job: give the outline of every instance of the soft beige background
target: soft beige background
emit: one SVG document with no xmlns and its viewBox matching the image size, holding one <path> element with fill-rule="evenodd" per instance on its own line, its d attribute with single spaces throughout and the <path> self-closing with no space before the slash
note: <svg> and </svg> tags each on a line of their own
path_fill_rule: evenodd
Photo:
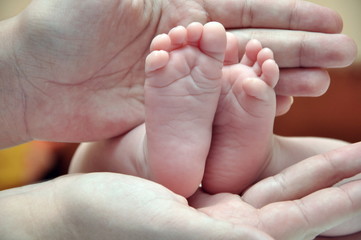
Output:
<svg viewBox="0 0 361 240">
<path fill-rule="evenodd" d="M 348 35 L 353 38 L 356 42 L 359 49 L 361 48 L 361 0 L 348 0 L 344 1 L 340 0 L 309 0 L 311 1 L 331 8 L 335 10 L 340 13 L 344 20 L 344 33 Z M 14 15 L 26 6 L 31 0 L 0 0 L 0 20 L 6 18 L 10 17 Z M 359 50 L 358 55 L 357 61 L 361 61 L 361 50 Z"/>
<path fill-rule="evenodd" d="M 25 7 L 26 7 L 30 0 L 0 0 L 0 20 L 3 19 L 10 17 L 14 15 L 20 11 Z"/>
</svg>

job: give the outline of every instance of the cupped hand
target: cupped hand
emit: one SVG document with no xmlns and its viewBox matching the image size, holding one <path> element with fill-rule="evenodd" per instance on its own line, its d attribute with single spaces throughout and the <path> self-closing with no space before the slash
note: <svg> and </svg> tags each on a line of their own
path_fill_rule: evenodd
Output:
<svg viewBox="0 0 361 240">
<path fill-rule="evenodd" d="M 353 218 L 356 212 L 361 212 L 361 181 L 348 184 L 343 187 L 337 188 L 327 188 L 313 193 L 304 197 L 290 201 L 280 201 L 274 202 L 259 208 L 253 206 L 245 201 L 238 195 L 227 193 L 221 193 L 214 195 L 210 195 L 200 191 L 190 198 L 190 205 L 214 218 L 222 220 L 228 220 L 237 226 L 249 226 L 254 227 L 267 233 L 274 238 L 278 240 L 310 240 L 315 238 L 322 233 Z"/>
<path fill-rule="evenodd" d="M 67 233 L 72 233 L 83 239 L 117 239 L 120 235 L 125 239 L 248 239 L 271 239 L 266 233 L 278 240 L 301 240 L 312 239 L 321 233 L 351 218 L 355 212 L 361 212 L 361 199 L 360 182 L 350 183 L 341 187 L 327 188 L 290 201 L 277 201 L 257 209 L 237 195 L 224 193 L 213 195 L 208 195 L 200 190 L 188 200 L 155 183 L 139 178 L 125 175 L 110 173 L 91 173 L 93 174 L 71 175 L 54 180 L 51 196 L 57 197 L 54 201 Z"/>
<path fill-rule="evenodd" d="M 351 234 L 356 234 L 345 238 L 340 237 L 336 239 L 357 239 L 361 232 L 361 175 L 361 142 L 352 144 L 318 155 L 309 158 L 285 169 L 278 174 L 267 178 L 255 184 L 244 193 L 243 200 L 252 206 L 261 209 L 279 202 L 286 201 L 297 203 L 305 218 L 310 226 L 316 226 L 326 219 L 331 222 L 334 221 L 333 228 L 326 228 L 327 232 L 323 235 L 330 236 L 345 236 Z M 308 195 L 313 196 L 305 198 L 303 198 Z"/>
<path fill-rule="evenodd" d="M 68 0 L 59 1 L 33 0 L 28 8 L 13 20 L 15 29 L 11 32 L 14 61 L 17 67 L 16 74 L 23 92 L 22 97 L 16 104 L 24 119 L 28 139 L 41 139 L 61 141 L 86 141 L 103 139 L 119 135 L 131 129 L 143 121 L 143 96 L 144 62 L 151 41 L 155 35 L 166 32 L 176 25 L 186 25 L 192 22 L 220 21 L 225 27 L 235 30 L 241 44 L 254 36 L 274 50 L 276 59 L 281 67 L 281 81 L 277 88 L 280 94 L 279 98 L 278 113 L 286 112 L 291 103 L 288 96 L 299 95 L 319 95 L 327 89 L 329 81 L 327 73 L 316 68 L 343 66 L 349 64 L 355 57 L 355 46 L 351 39 L 337 33 L 341 31 L 342 23 L 339 16 L 332 11 L 307 2 L 295 0 L 283 0 L 278 2 L 233 0 L 221 1 L 210 0 L 202 1 L 198 0 L 186 1 L 173 0 L 151 1 L 120 0 L 106 1 L 85 0 L 80 2 Z M 333 47 L 343 45 L 342 49 Z M 301 30 L 296 32 L 287 30 Z"/>
<path fill-rule="evenodd" d="M 189 205 L 212 218 L 228 222 L 240 227 L 249 226 L 265 232 L 278 240 L 301 240 L 312 239 L 326 231 L 334 236 L 343 236 L 359 231 L 361 207 L 361 181 L 351 182 L 338 187 L 332 187 L 335 183 L 361 172 L 361 143 L 348 145 L 329 152 L 311 157 L 284 170 L 280 173 L 259 182 L 249 188 L 242 196 L 228 193 L 223 193 L 212 195 L 205 193 L 200 190 L 189 199 Z M 346 237 L 339 240 L 357 239 L 357 233 L 354 238 Z M 348 228 L 340 228 L 341 224 Z M 99 150 L 89 154 L 99 153 Z M 113 166 L 109 161 L 109 166 Z"/>
<path fill-rule="evenodd" d="M 338 236 L 338 240 L 356 239 L 360 236 L 361 228 L 360 222 L 361 214 L 361 181 L 356 178 L 341 185 L 333 186 L 343 179 L 347 179 L 361 172 L 361 142 L 342 147 L 332 151 L 309 158 L 286 169 L 274 176 L 265 179 L 250 187 L 242 196 L 226 193 L 211 195 L 198 191 L 190 200 L 191 205 L 210 216 L 223 220 L 227 219 L 235 224 L 252 226 L 264 231 L 276 239 L 283 240 L 300 240 L 313 239 L 322 234 L 329 236 Z M 325 239 L 319 236 L 318 239 Z"/>
<path fill-rule="evenodd" d="M 55 180 L 53 194 L 56 198 L 57 209 L 60 214 L 65 232 L 74 234 L 67 239 L 110 239 L 147 239 L 152 240 L 165 239 L 180 240 L 203 239 L 225 239 L 234 240 L 238 239 L 263 240 L 272 239 L 257 229 L 247 226 L 236 226 L 229 222 L 212 218 L 189 206 L 187 200 L 160 185 L 140 178 L 112 173 L 93 173 L 89 174 L 67 176 Z"/>
</svg>

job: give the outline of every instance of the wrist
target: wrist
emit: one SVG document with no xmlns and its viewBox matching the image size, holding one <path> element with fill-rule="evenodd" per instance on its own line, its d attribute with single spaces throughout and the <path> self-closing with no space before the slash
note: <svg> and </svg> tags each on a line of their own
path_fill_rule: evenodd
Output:
<svg viewBox="0 0 361 240">
<path fill-rule="evenodd" d="M 26 102 L 24 96 L 21 83 L 21 79 L 23 79 L 21 69 L 18 68 L 16 58 L 16 53 L 17 49 L 15 44 L 16 40 L 16 17 L 0 22 L 0 34 L 1 38 L 0 45 L 0 103 L 1 110 L 0 117 L 0 122 L 1 126 L 0 131 L 0 148 L 8 147 L 14 145 L 16 145 L 31 140 L 27 133 L 24 115 L 24 111 Z"/>
</svg>

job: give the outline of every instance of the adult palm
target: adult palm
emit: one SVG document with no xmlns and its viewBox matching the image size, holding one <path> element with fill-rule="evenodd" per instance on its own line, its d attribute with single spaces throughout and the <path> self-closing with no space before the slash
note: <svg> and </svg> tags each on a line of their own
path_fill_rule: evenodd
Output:
<svg viewBox="0 0 361 240">
<path fill-rule="evenodd" d="M 62 141 L 83 141 L 104 139 L 124 133 L 143 121 L 143 97 L 144 59 L 148 52 L 149 44 L 155 35 L 166 32 L 175 25 L 185 25 L 194 21 L 204 22 L 213 20 L 222 22 L 228 28 L 238 29 L 244 27 L 290 29 L 335 33 L 340 31 L 342 24 L 340 18 L 332 11 L 303 1 L 285 0 L 276 3 L 258 0 L 249 1 L 239 0 L 218 1 L 214 0 L 164 0 L 160 1 L 118 0 L 105 1 L 93 0 L 76 1 L 68 0 L 33 0 L 27 9 L 11 21 L 12 43 L 18 83 L 23 91 L 17 101 L 23 117 L 27 139 L 42 139 Z M 264 41 L 265 45 L 273 48 L 281 67 L 294 68 L 285 70 L 278 91 L 283 95 L 318 95 L 327 88 L 329 79 L 325 71 L 312 69 L 300 70 L 299 67 L 329 67 L 349 64 L 355 56 L 353 43 L 347 37 L 337 34 L 327 34 L 273 30 L 248 30 L 237 32 L 241 43 L 254 36 Z M 334 48 L 334 44 L 345 46 L 341 51 Z M 312 73 L 312 81 L 308 80 L 307 73 Z M 298 77 L 298 83 L 287 81 Z"/>
<path fill-rule="evenodd" d="M 226 221 L 237 226 L 246 226 L 253 227 L 265 232 L 277 240 L 312 240 L 324 232 L 348 220 L 352 220 L 355 212 L 359 212 L 361 207 L 359 194 L 355 193 L 360 186 L 361 181 L 353 184 L 349 184 L 346 188 L 341 189 L 337 188 L 330 188 L 319 191 L 299 199 L 291 201 L 281 201 L 272 203 L 260 208 L 256 208 L 244 201 L 240 196 L 229 193 L 223 193 L 212 195 L 202 192 L 197 192 L 190 200 L 191 206 L 196 207 L 198 211 L 203 212 L 214 219 Z M 341 237 L 340 235 L 339 240 L 348 239 L 348 237 Z M 357 204 L 353 205 L 350 202 L 356 200 Z"/>
<path fill-rule="evenodd" d="M 339 186 L 332 186 L 341 180 L 352 177 L 361 172 L 361 162 L 360 157 L 361 143 L 355 143 L 329 152 L 311 157 L 287 168 L 278 174 L 263 180 L 250 187 L 241 197 L 230 193 L 223 193 L 212 195 L 199 191 L 190 198 L 190 204 L 199 210 L 214 218 L 228 221 L 236 225 L 254 227 L 267 233 L 278 240 L 302 240 L 313 239 L 325 231 L 328 236 L 339 236 L 337 240 L 359 239 L 361 227 L 360 221 L 361 215 L 361 181 L 356 178 Z M 320 240 L 325 238 L 319 237 Z"/>
<path fill-rule="evenodd" d="M 99 239 L 110 240 L 122 239 L 129 240 L 143 239 L 148 240 L 156 240 L 160 239 L 171 240 L 221 239 L 230 240 L 242 239 L 257 240 L 271 240 L 272 238 L 258 230 L 248 226 L 236 226 L 226 221 L 221 221 L 210 217 L 190 207 L 185 199 L 175 194 L 164 187 L 153 182 L 130 176 L 112 173 L 94 173 L 90 174 L 67 175 L 50 181 L 18 188 L 14 188 L 0 193 L 1 212 L 0 225 L 0 232 L 2 239 L 84 239 L 95 240 Z"/>
</svg>

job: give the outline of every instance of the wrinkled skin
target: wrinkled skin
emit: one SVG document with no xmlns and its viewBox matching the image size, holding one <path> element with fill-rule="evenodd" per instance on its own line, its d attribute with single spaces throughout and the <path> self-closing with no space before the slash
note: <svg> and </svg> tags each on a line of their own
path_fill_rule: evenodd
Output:
<svg viewBox="0 0 361 240">
<path fill-rule="evenodd" d="M 361 179 L 357 174 L 361 172 L 361 163 L 360 158 L 361 142 L 336 149 L 304 160 L 283 170 L 279 173 L 263 180 L 250 187 L 241 197 L 235 194 L 223 193 L 212 195 L 199 191 L 190 199 L 191 205 L 210 216 L 222 220 L 227 220 L 237 225 L 245 225 L 252 226 L 264 231 L 278 240 L 299 240 L 314 239 L 320 234 L 326 231 L 326 236 L 340 236 L 332 239 L 345 240 L 359 239 L 361 228 L 360 220 L 361 216 Z M 346 181 L 338 186 L 334 186 L 339 180 L 355 177 L 350 181 Z M 318 237 L 317 239 L 323 240 L 326 238 Z"/>
<path fill-rule="evenodd" d="M 229 4 L 236 0 L 220 1 L 213 0 L 203 1 L 198 0 L 188 1 L 107 1 L 33 0 L 30 6 L 20 15 L 9 21 L 10 55 L 15 64 L 16 84 L 23 90 L 14 102 L 23 117 L 20 121 L 25 125 L 22 140 L 41 139 L 63 141 L 85 141 L 103 139 L 121 134 L 143 122 L 143 95 L 144 59 L 147 54 L 150 41 L 156 34 L 164 32 L 177 25 L 186 25 L 191 22 L 219 21 L 229 28 L 237 29 L 242 27 L 253 28 L 292 29 L 312 32 L 296 32 L 284 30 L 236 30 L 241 44 L 253 37 L 259 39 L 274 51 L 281 68 L 288 68 L 281 71 L 281 79 L 277 90 L 280 95 L 290 96 L 295 95 L 316 96 L 322 94 L 327 88 L 329 81 L 327 73 L 317 67 L 338 67 L 350 64 L 355 56 L 355 45 L 349 38 L 338 34 L 341 30 L 342 24 L 340 19 L 334 12 L 319 8 L 305 2 L 286 0 L 275 2 L 257 0 L 251 1 L 239 1 L 236 8 Z M 280 112 L 287 111 L 287 98 L 280 97 Z M 88 201 L 93 189 L 89 190 L 86 195 L 77 195 L 84 201 Z M 95 186 L 84 181 L 82 186 Z M 208 201 L 199 201 L 200 207 Z M 79 193 L 74 189 L 73 194 Z M 311 33 L 319 31 L 325 33 Z M 341 44 L 342 50 L 338 49 Z"/>
<path fill-rule="evenodd" d="M 233 231 L 228 233 L 228 237 L 243 235 L 247 239 L 256 239 L 261 236 L 257 229 L 268 234 L 276 240 L 310 240 L 315 238 L 321 233 L 349 220 L 361 213 L 361 181 L 350 182 L 338 187 L 331 187 L 342 179 L 348 178 L 353 176 L 361 171 L 361 142 L 339 148 L 320 155 L 313 156 L 287 168 L 280 173 L 257 183 L 249 188 L 241 197 L 235 194 L 225 193 L 210 195 L 199 190 L 187 200 L 167 190 L 161 186 L 145 180 L 124 175 L 99 173 L 80 175 L 77 180 L 76 175 L 68 177 L 72 186 L 68 192 L 74 194 L 71 198 L 65 196 L 65 202 L 75 210 L 69 217 L 84 216 L 79 211 L 83 211 L 82 205 L 89 206 L 93 203 L 107 199 L 118 198 L 117 194 L 124 192 L 128 197 L 122 197 L 123 201 L 131 199 L 132 204 L 126 205 L 134 207 L 133 214 L 126 214 L 129 208 L 120 211 L 108 210 L 104 212 L 120 213 L 131 217 L 133 222 L 139 213 L 144 217 L 153 219 L 156 213 L 157 220 L 149 221 L 156 225 L 160 223 L 164 226 L 164 219 L 169 223 L 183 224 L 189 219 L 197 220 L 189 226 L 197 226 L 198 230 L 184 231 L 184 234 L 195 233 L 199 239 L 205 235 L 210 237 L 214 230 L 223 225 L 223 230 L 233 226 Z M 339 240 L 357 239 L 358 233 L 352 236 L 338 237 Z M 163 228 L 165 236 L 177 226 Z M 120 207 L 112 201 L 110 201 L 109 209 Z M 95 219 L 89 217 L 80 219 L 80 221 L 89 221 Z M 314 171 L 305 171 L 306 165 Z M 93 216 L 103 216 L 101 211 Z M 359 223 L 356 219 L 354 223 L 356 229 Z M 82 201 L 95 197 L 94 201 Z M 193 239 L 191 235 L 184 235 L 189 239 Z M 86 190 L 78 192 L 80 187 Z M 93 196 L 84 198 L 84 194 Z M 87 210 L 88 214 L 91 216 L 92 211 Z M 218 230 L 221 235 L 225 232 Z M 84 209 L 93 209 L 91 206 Z M 178 236 L 174 232 L 172 236 Z M 321 237 L 316 239 L 325 239 Z"/>
<path fill-rule="evenodd" d="M 58 0 L 33 0 L 28 8 L 17 17 L 9 20 L 12 27 L 10 31 L 12 51 L 11 55 L 16 65 L 17 84 L 21 87 L 22 92 L 14 103 L 19 109 L 19 113 L 24 129 L 21 136 L 23 140 L 40 139 L 60 141 L 84 141 L 104 139 L 124 133 L 143 122 L 143 96 L 144 60 L 148 52 L 150 42 L 155 35 L 166 32 L 174 26 L 185 25 L 195 21 L 203 23 L 210 21 L 218 21 L 224 24 L 226 28 L 233 28 L 242 45 L 252 37 L 258 38 L 264 45 L 274 50 L 276 60 L 282 69 L 280 84 L 276 88 L 279 95 L 292 96 L 297 95 L 318 96 L 328 88 L 329 80 L 327 72 L 318 68 L 344 66 L 350 64 L 355 56 L 355 45 L 351 39 L 338 33 L 342 28 L 342 21 L 335 12 L 304 1 L 288 0 L 273 2 L 258 0 L 249 1 L 235 0 L 220 1 L 212 0 L 181 0 L 144 1 L 118 0 L 106 1 L 88 0 L 84 1 Z M 278 96 L 278 114 L 286 112 L 291 104 L 290 97 Z M 305 31 L 274 30 L 271 29 L 292 29 Z M 343 45 L 342 51 L 334 46 Z M 251 28 L 270 28 L 265 30 Z"/>
<path fill-rule="evenodd" d="M 110 173 L 91 173 L 93 174 L 70 175 L 64 176 L 51 181 L 3 191 L 0 197 L 1 208 L 0 231 L 2 239 L 64 239 L 115 240 L 119 239 L 132 240 L 142 239 L 147 240 L 154 240 L 163 239 L 170 240 L 215 239 L 235 240 L 239 239 L 262 240 L 272 240 L 269 236 L 261 231 L 245 225 L 241 226 L 236 226 L 231 223 L 213 218 L 189 206 L 185 199 L 162 186 L 150 181 L 125 175 Z"/>
</svg>

